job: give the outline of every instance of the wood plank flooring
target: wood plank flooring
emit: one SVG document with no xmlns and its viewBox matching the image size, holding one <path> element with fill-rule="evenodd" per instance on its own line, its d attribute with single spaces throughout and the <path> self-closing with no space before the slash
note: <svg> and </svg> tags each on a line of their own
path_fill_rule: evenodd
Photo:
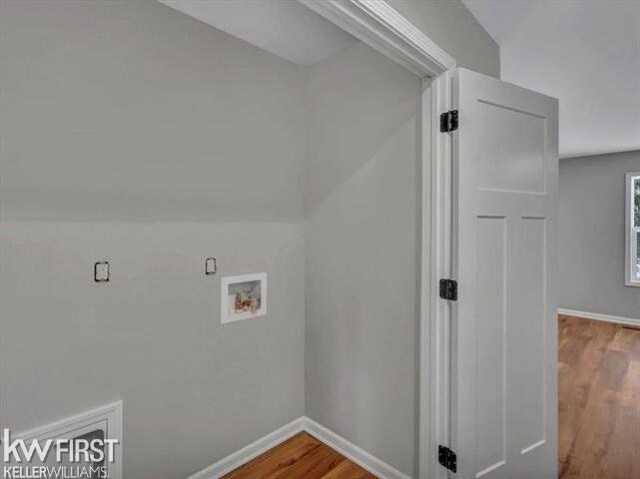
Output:
<svg viewBox="0 0 640 479">
<path fill-rule="evenodd" d="M 223 477 L 224 479 L 376 479 L 374 476 L 307 433 L 303 432 L 298 434 Z"/>
<path fill-rule="evenodd" d="M 564 479 L 640 479 L 640 331 L 615 324 L 560 315 L 559 320 L 559 434 L 558 438 L 559 456 L 559 478 Z"/>
<path fill-rule="evenodd" d="M 566 316 L 559 316 L 559 379 L 559 479 L 640 479 L 640 331 L 614 324 Z M 293 437 L 225 476 L 224 479 L 376 479 L 371 474 L 305 432 Z"/>
</svg>

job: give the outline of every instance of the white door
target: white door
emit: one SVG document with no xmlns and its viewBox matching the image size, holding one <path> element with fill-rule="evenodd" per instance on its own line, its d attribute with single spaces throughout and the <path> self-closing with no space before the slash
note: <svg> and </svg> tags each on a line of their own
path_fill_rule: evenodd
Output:
<svg viewBox="0 0 640 479">
<path fill-rule="evenodd" d="M 453 161 L 452 277 L 458 281 L 458 300 L 451 303 L 451 447 L 457 454 L 458 478 L 550 479 L 556 477 L 556 296 L 555 292 L 557 184 L 557 100 L 465 69 L 458 69 L 453 72 L 451 88 L 453 108 L 458 110 L 459 128 L 451 134 Z"/>
</svg>

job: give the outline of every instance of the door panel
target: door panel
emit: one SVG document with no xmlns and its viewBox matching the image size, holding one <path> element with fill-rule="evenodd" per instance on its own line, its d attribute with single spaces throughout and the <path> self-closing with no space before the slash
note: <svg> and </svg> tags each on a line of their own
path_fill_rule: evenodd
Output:
<svg viewBox="0 0 640 479">
<path fill-rule="evenodd" d="M 498 105 L 478 100 L 478 110 L 485 120 L 478 124 L 478 150 L 484 153 L 478 157 L 478 187 L 503 191 L 508 191 L 545 193 L 545 119 L 534 114 L 513 110 L 504 105 Z M 503 141 L 505 135 L 509 137 L 510 141 Z"/>
<path fill-rule="evenodd" d="M 506 334 L 507 252 L 507 223 L 505 217 L 492 217 L 482 216 L 477 218 L 476 229 L 477 233 L 476 250 L 477 264 L 476 275 L 478 287 L 477 321 L 484 326 L 478 329 L 477 346 L 477 355 L 483 360 L 476 363 L 476 380 L 485 386 L 477 391 L 477 430 L 490 440 L 478 441 L 477 450 L 478 471 L 488 470 L 506 461 L 506 349 Z"/>
<path fill-rule="evenodd" d="M 510 311 L 510 326 L 509 331 L 511 376 L 513 380 L 512 394 L 513 398 L 511 416 L 514 423 L 514 446 L 523 454 L 533 452 L 536 447 L 540 447 L 546 439 L 546 400 L 547 373 L 545 362 L 546 356 L 554 351 L 547 351 L 547 332 L 545 287 L 546 283 L 546 264 L 540 258 L 546 258 L 546 218 L 522 218 L 515 221 L 515 237 L 512 277 L 518 277 L 518 282 L 514 284 L 512 307 Z"/>
<path fill-rule="evenodd" d="M 453 105 L 459 112 L 459 129 L 452 133 L 453 167 L 453 248 L 452 271 L 459 284 L 459 300 L 452 305 L 452 333 L 451 442 L 458 455 L 458 478 L 550 479 L 556 476 L 556 303 L 554 295 L 557 182 L 557 103 L 554 99 L 463 69 L 457 69 L 453 75 Z"/>
</svg>

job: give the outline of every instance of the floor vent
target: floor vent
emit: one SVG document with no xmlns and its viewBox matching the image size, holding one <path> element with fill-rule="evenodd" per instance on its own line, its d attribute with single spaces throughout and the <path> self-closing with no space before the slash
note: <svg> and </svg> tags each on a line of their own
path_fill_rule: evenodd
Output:
<svg viewBox="0 0 640 479">
<path fill-rule="evenodd" d="M 95 468 L 105 466 L 109 479 L 122 479 L 122 402 L 120 401 L 76 415 L 21 433 L 12 435 L 12 439 L 21 439 L 28 442 L 37 439 L 43 441 L 49 439 L 68 439 L 72 440 L 85 439 L 90 441 L 94 439 L 117 439 L 114 462 L 104 461 L 97 463 L 82 464 L 58 463 L 55 460 L 56 453 L 49 454 L 48 459 L 44 464 L 30 464 L 34 465 L 57 466 L 90 466 Z"/>
</svg>

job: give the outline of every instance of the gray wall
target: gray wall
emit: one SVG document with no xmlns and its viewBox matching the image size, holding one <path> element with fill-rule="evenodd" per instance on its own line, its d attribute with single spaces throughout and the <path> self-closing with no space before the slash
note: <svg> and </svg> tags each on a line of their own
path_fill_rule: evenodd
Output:
<svg viewBox="0 0 640 479">
<path fill-rule="evenodd" d="M 450 55 L 456 59 L 459 66 L 474 70 L 481 73 L 500 78 L 500 53 L 499 46 L 485 30 L 463 3 L 459 0 L 386 0 L 390 5 L 413 23 Z"/>
<path fill-rule="evenodd" d="M 307 194 L 306 265 L 307 290 L 306 311 L 306 405 L 307 415 L 407 474 L 414 473 L 416 453 L 416 353 L 417 303 L 419 112 L 421 84 L 419 79 L 363 44 L 359 44 L 311 68 L 309 92 L 309 168 Z"/>
<path fill-rule="evenodd" d="M 640 319 L 640 288 L 626 286 L 624 275 L 625 247 L 625 173 L 640 171 L 640 151 L 623 153 L 560 160 L 559 195 L 559 307 L 582 311 Z"/>
<path fill-rule="evenodd" d="M 309 69 L 309 109 L 306 253 L 306 414 L 412 477 L 417 473 L 418 308 L 419 186 L 419 123 L 420 81 L 364 45 L 355 46 Z M 499 78 L 499 47 L 459 0 L 433 1 L 388 0 L 391 4 L 464 66 Z"/>
<path fill-rule="evenodd" d="M 304 70 L 156 2 L 9 2 L 1 1 L 0 131 L 2 191 L 1 204 L 0 331 L 1 425 L 19 432 L 120 398 L 124 400 L 125 478 L 184 478 L 304 413 L 304 276 L 303 203 L 305 139 Z M 269 314 L 264 318 L 221 326 L 219 322 L 219 278 L 203 276 L 204 257 L 217 255 L 222 275 L 267 271 L 269 282 Z M 93 284 L 93 261 L 110 259 L 113 278 L 110 284 Z"/>
<path fill-rule="evenodd" d="M 366 46 L 358 45 L 306 71 L 155 2 L 2 1 L 0 33 L 1 260 L 0 269 L 0 418 L 2 426 L 21 431 L 121 397 L 125 404 L 125 478 L 182 478 L 305 413 L 410 475 L 417 469 L 417 273 L 419 222 L 419 80 Z M 464 65 L 497 76 L 498 49 L 461 4 L 391 2 Z M 223 326 L 219 325 L 219 279 L 202 276 L 203 258 L 217 255 L 223 275 L 263 270 L 269 274 L 269 313 L 266 318 Z M 102 258 L 112 260 L 113 282 L 102 286 L 92 283 L 92 263 Z M 77 361 L 79 355 L 94 358 L 94 363 Z"/>
</svg>

